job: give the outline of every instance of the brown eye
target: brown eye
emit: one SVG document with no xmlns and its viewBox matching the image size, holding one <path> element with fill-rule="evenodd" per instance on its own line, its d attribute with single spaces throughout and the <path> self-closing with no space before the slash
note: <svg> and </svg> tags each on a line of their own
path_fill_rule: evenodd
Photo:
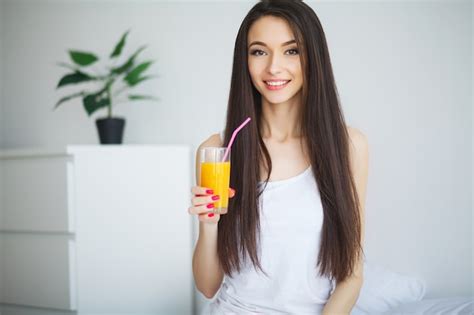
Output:
<svg viewBox="0 0 474 315">
<path fill-rule="evenodd" d="M 298 50 L 296 49 L 291 49 L 286 52 L 294 52 L 289 55 L 295 55 L 299 54 Z"/>
<path fill-rule="evenodd" d="M 252 51 L 251 50 L 251 55 L 261 56 L 261 54 L 259 54 L 264 52 L 262 51 L 257 49 Z"/>
</svg>

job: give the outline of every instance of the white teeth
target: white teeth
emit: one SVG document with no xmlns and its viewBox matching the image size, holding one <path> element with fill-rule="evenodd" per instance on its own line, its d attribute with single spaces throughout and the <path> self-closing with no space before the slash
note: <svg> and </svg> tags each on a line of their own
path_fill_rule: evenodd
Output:
<svg viewBox="0 0 474 315">
<path fill-rule="evenodd" d="M 286 83 L 290 81 L 276 81 L 272 82 L 266 81 L 265 83 L 272 86 L 278 86 L 286 84 Z"/>
</svg>

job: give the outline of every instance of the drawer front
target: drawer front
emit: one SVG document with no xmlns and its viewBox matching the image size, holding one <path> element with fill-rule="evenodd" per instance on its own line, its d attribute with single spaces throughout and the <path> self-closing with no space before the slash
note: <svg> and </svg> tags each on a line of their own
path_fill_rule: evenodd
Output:
<svg viewBox="0 0 474 315">
<path fill-rule="evenodd" d="M 5 231 L 40 231 L 63 232 L 74 232 L 74 213 L 73 208 L 74 202 L 73 171 L 74 173 L 72 158 L 65 156 L 51 157 L 17 158 L 0 160 L 3 176 L 2 181 L 4 202 L 2 206 L 3 216 L 1 223 L 0 230 Z"/>
<path fill-rule="evenodd" d="M 25 306 L 11 305 L 0 305 L 0 314 L 3 315 L 77 315 L 78 313 L 74 311 L 58 310 L 43 308 L 29 307 Z M 130 315 L 136 315 L 135 313 Z"/>
<path fill-rule="evenodd" d="M 191 181 L 190 167 L 192 164 L 191 153 L 188 148 L 169 147 L 126 149 L 106 149 L 75 154 L 75 163 L 77 190 L 77 232 L 76 236 L 78 260 L 78 310 L 87 314 L 192 314 L 192 221 L 188 212 Z"/>
<path fill-rule="evenodd" d="M 1 303 L 5 303 L 66 310 L 76 310 L 76 255 L 75 242 L 67 235 L 57 235 L 17 233 L 2 233 L 1 250 L 2 263 L 1 268 L 2 280 Z"/>
</svg>

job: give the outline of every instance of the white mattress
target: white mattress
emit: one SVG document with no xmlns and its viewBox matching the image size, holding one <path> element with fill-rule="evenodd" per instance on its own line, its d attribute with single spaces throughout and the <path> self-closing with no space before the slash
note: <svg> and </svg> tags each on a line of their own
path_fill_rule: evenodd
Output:
<svg viewBox="0 0 474 315">
<path fill-rule="evenodd" d="M 421 314 L 432 315 L 455 315 L 474 314 L 474 297 L 452 297 L 450 298 L 425 299 L 415 302 L 413 302 L 396 307 L 385 313 L 383 315 Z M 355 315 L 352 312 L 351 315 Z"/>
</svg>

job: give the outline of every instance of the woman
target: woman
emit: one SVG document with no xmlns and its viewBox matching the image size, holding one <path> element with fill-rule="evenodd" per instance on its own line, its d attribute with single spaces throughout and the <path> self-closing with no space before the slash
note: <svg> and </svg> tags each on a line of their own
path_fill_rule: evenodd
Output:
<svg viewBox="0 0 474 315">
<path fill-rule="evenodd" d="M 357 299 L 363 280 L 364 207 L 368 172 L 368 148 L 366 136 L 357 129 L 346 126 L 339 101 L 325 37 L 320 21 L 312 9 L 301 1 L 260 1 L 250 11 L 243 21 L 236 39 L 226 126 L 222 135 L 214 134 L 198 147 L 226 146 L 234 129 L 248 116 L 253 120 L 240 132 L 233 144 L 231 158 L 231 187 L 235 188 L 226 214 L 215 213 L 206 206 L 216 200 L 209 188 L 196 186 L 192 188 L 193 198 L 189 213 L 197 214 L 200 222 L 199 235 L 193 258 L 193 273 L 197 288 L 208 298 L 217 297 L 205 313 L 215 314 L 349 314 Z M 196 154 L 196 169 L 198 174 L 200 160 Z"/>
</svg>

